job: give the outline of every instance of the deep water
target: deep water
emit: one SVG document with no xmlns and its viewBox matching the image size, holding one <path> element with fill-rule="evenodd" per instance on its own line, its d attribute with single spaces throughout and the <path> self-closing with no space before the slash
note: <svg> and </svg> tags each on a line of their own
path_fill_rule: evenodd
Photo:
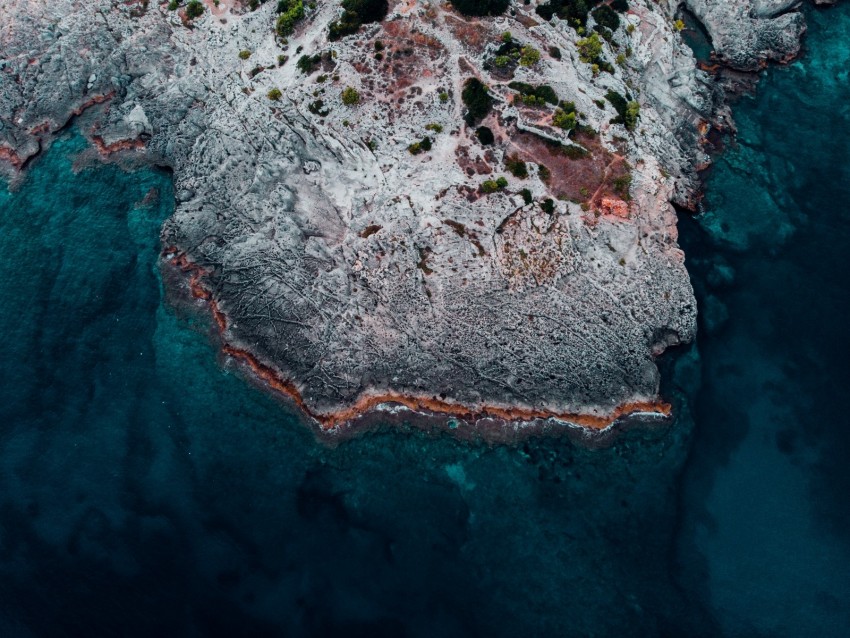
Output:
<svg viewBox="0 0 850 638">
<path fill-rule="evenodd" d="M 290 407 L 256 389 L 218 359 L 204 321 L 178 313 L 166 303 L 156 265 L 159 227 L 174 207 L 169 174 L 152 170 L 125 172 L 113 165 L 72 166 L 86 144 L 69 133 L 34 163 L 20 189 L 0 192 L 0 561 L 0 636 L 589 636 L 847 636 L 850 626 L 850 429 L 845 412 L 848 297 L 845 254 L 850 236 L 850 82 L 850 4 L 811 14 L 807 55 L 799 62 L 767 73 L 757 94 L 736 106 L 740 143 L 724 152 L 708 179 L 707 213 L 697 219 L 683 218 L 680 230 L 701 308 L 699 344 L 665 360 L 665 393 L 676 400 L 680 419 L 673 427 L 631 430 L 605 449 L 577 448 L 564 439 L 537 439 L 515 447 L 470 444 L 413 430 L 375 432 L 333 447 L 317 442 Z"/>
</svg>

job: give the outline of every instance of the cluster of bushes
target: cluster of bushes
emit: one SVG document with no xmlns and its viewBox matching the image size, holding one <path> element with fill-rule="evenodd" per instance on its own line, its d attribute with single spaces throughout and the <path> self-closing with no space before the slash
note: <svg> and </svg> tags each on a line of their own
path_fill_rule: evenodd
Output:
<svg viewBox="0 0 850 638">
<path fill-rule="evenodd" d="M 481 191 L 487 194 L 490 194 L 503 189 L 508 186 L 508 182 L 505 177 L 501 176 L 495 180 L 485 180 L 481 185 Z"/>
<path fill-rule="evenodd" d="M 507 8 L 509 4 L 509 0 L 452 0 L 453 6 L 462 14 L 468 16 L 494 16 L 502 14 Z"/>
<path fill-rule="evenodd" d="M 526 163 L 520 159 L 517 155 L 507 156 L 505 163 L 506 168 L 511 174 L 520 179 L 524 179 L 528 177 L 528 172 Z"/>
<path fill-rule="evenodd" d="M 467 124 L 471 126 L 483 119 L 489 112 L 492 106 L 492 99 L 488 93 L 486 86 L 475 77 L 466 80 L 461 96 L 462 101 L 467 108 L 467 112 L 464 118 Z"/>
<path fill-rule="evenodd" d="M 608 11 L 602 10 L 603 17 L 601 21 L 594 10 L 594 18 L 597 23 L 613 30 L 616 26 L 609 26 L 613 21 L 607 13 L 624 12 L 628 10 L 628 0 L 614 0 L 608 5 L 602 5 L 602 0 L 550 0 L 549 2 L 539 5 L 536 9 L 536 13 L 546 20 L 550 20 L 555 15 L 566 21 L 577 30 L 586 26 L 588 14 L 595 7 L 601 5 L 598 10 L 604 8 Z M 619 24 L 619 19 L 617 19 L 617 27 Z"/>
<path fill-rule="evenodd" d="M 553 124 L 558 127 L 567 131 L 575 129 L 577 125 L 578 115 L 574 102 L 562 102 L 559 108 L 557 108 L 553 116 Z"/>
<path fill-rule="evenodd" d="M 426 135 L 423 139 L 418 142 L 413 143 L 408 146 L 408 150 L 411 154 L 416 155 L 422 152 L 426 152 L 431 150 L 432 146 L 432 140 Z"/>
<path fill-rule="evenodd" d="M 277 7 L 277 11 L 279 15 L 276 22 L 276 33 L 281 37 L 289 36 L 293 32 L 296 22 L 303 18 L 305 14 L 303 0 L 279 0 Z"/>
<path fill-rule="evenodd" d="M 542 85 L 534 86 L 523 82 L 513 81 L 508 84 L 509 88 L 520 93 L 522 101 L 530 105 L 542 105 L 546 103 L 554 104 L 558 104 L 558 97 L 554 90 L 548 85 Z"/>
<path fill-rule="evenodd" d="M 616 31 L 620 24 L 620 19 L 617 13 L 609 6 L 604 3 L 592 11 L 592 15 L 596 23 L 612 31 Z"/>
<path fill-rule="evenodd" d="M 308 75 L 313 72 L 320 63 L 322 59 L 321 54 L 315 54 L 311 56 L 307 55 L 302 55 L 296 63 L 296 68 L 303 73 Z"/>
<path fill-rule="evenodd" d="M 613 90 L 609 90 L 605 97 L 614 108 L 618 115 L 610 121 L 613 123 L 618 123 L 622 124 L 629 130 L 634 130 L 640 114 L 640 107 L 638 102 L 634 100 L 628 99 L 617 92 Z"/>
<path fill-rule="evenodd" d="M 196 18 L 202 15 L 204 11 L 204 4 L 199 0 L 190 0 L 186 6 L 186 17 L 191 20 Z M 170 0 L 167 8 L 171 11 L 174 11 L 178 9 L 181 3 L 177 0 Z"/>
<path fill-rule="evenodd" d="M 388 11 L 388 0 L 342 0 L 341 6 L 345 10 L 342 16 L 331 24 L 329 30 L 329 40 L 337 40 L 343 37 L 357 32 L 361 25 L 376 22 L 383 21 Z"/>
</svg>

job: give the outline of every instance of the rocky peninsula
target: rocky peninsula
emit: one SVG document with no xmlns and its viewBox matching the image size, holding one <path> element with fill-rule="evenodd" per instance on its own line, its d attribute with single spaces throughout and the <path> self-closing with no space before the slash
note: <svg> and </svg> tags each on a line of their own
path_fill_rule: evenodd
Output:
<svg viewBox="0 0 850 638">
<path fill-rule="evenodd" d="M 796 56 L 805 25 L 796 3 L 783 0 L 564 2 L 346 0 L 304 4 L 300 1 L 155 3 L 147 0 L 0 0 L 0 164 L 13 182 L 72 120 L 101 154 L 115 161 L 153 163 L 173 170 L 177 208 L 162 230 L 162 268 L 170 285 L 213 314 L 225 354 L 265 385 L 289 396 L 322 431 L 340 433 L 375 414 L 404 409 L 485 429 L 517 429 L 569 424 L 596 431 L 622 419 L 667 416 L 670 408 L 660 400 L 656 356 L 695 335 L 696 303 L 677 241 L 675 205 L 693 209 L 699 198 L 698 170 L 707 165 L 708 132 L 732 127 L 722 84 L 700 67 L 680 35 L 682 5 L 702 23 L 711 38 L 718 63 L 744 72 Z"/>
</svg>

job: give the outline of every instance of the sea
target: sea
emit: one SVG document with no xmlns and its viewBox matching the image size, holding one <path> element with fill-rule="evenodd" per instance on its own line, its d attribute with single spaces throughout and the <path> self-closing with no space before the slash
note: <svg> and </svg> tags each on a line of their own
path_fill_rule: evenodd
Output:
<svg viewBox="0 0 850 638">
<path fill-rule="evenodd" d="M 218 354 L 207 319 L 167 302 L 158 265 L 159 228 L 174 209 L 171 175 L 152 168 L 129 170 L 92 160 L 82 137 L 71 128 L 32 163 L 22 183 L 0 194 L 0 636 L 310 636 L 381 637 L 650 636 L 845 637 L 850 635 L 850 283 L 850 4 L 806 11 L 810 29 L 798 61 L 765 70 L 755 91 L 735 101 L 737 130 L 706 174 L 702 214 L 680 213 L 679 232 L 700 308 L 697 343 L 664 354 L 662 393 L 675 405 L 675 423 L 631 428 L 603 444 L 578 444 L 563 436 L 537 437 L 512 445 L 494 445 L 406 427 L 386 427 L 336 444 L 318 439 L 289 404 L 259 389 Z"/>
</svg>

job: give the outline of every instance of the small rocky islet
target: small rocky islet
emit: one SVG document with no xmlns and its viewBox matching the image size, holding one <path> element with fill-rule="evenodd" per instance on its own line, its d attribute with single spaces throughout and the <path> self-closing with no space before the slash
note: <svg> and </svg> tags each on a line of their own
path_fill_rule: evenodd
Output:
<svg viewBox="0 0 850 638">
<path fill-rule="evenodd" d="M 351 0 L 337 2 L 151 2 L 2 0 L 0 12 L 0 160 L 12 183 L 72 120 L 100 153 L 119 163 L 152 163 L 172 169 L 177 209 L 161 230 L 164 278 L 183 300 L 212 310 L 225 353 L 246 366 L 259 381 L 292 397 L 321 430 L 337 432 L 399 405 L 445 422 L 449 416 L 491 432 L 563 423 L 599 430 L 623 418 L 666 417 L 654 357 L 695 335 L 696 304 L 677 238 L 675 205 L 694 209 L 700 197 L 698 170 L 709 164 L 710 130 L 734 130 L 726 98 L 741 78 L 699 63 L 681 37 L 682 4 L 633 0 L 605 3 L 460 0 L 454 3 Z M 805 24 L 796 2 L 690 1 L 683 7 L 706 28 L 721 68 L 747 72 L 796 56 Z"/>
</svg>

